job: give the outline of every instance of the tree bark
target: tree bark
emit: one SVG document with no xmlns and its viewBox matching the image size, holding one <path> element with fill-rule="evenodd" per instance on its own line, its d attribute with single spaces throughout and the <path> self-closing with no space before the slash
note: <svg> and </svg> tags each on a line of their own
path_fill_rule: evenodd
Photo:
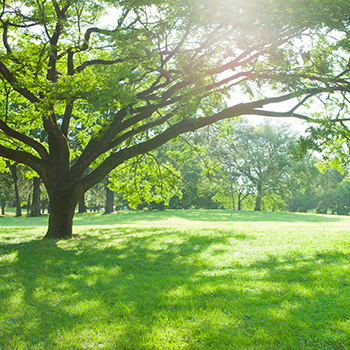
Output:
<svg viewBox="0 0 350 350">
<path fill-rule="evenodd" d="M 254 210 L 257 211 L 261 211 L 261 207 L 262 191 L 262 184 L 259 182 L 258 181 L 257 188 L 257 193 L 256 202 Z"/>
<path fill-rule="evenodd" d="M 41 181 L 39 177 L 34 177 L 33 180 L 33 195 L 31 208 L 31 212 L 30 216 L 35 217 L 37 217 L 41 215 L 40 212 L 40 183 Z"/>
<path fill-rule="evenodd" d="M 109 214 L 113 212 L 114 212 L 114 192 L 107 187 L 106 188 L 106 201 L 105 210 L 105 214 Z"/>
<path fill-rule="evenodd" d="M 72 238 L 73 231 L 72 230 L 73 222 L 73 218 L 75 213 L 75 209 L 78 201 L 72 197 L 70 193 L 64 192 L 50 199 L 50 214 L 49 221 L 48 230 L 44 238 L 63 239 L 67 239 Z"/>
<path fill-rule="evenodd" d="M 78 213 L 85 213 L 87 212 L 87 208 L 85 204 L 85 194 L 81 196 L 79 200 L 78 211 Z"/>
<path fill-rule="evenodd" d="M 232 177 L 231 164 L 230 165 L 230 190 L 231 194 L 232 206 L 232 210 L 235 211 L 235 203 L 234 196 L 233 181 Z"/>
<path fill-rule="evenodd" d="M 13 179 L 15 194 L 16 212 L 16 217 L 18 217 L 22 216 L 20 198 L 19 193 L 18 182 L 17 167 L 17 163 L 15 163 L 9 165 L 11 173 Z"/>
<path fill-rule="evenodd" d="M 27 216 L 30 216 L 31 202 L 31 197 L 29 193 L 28 195 L 27 210 Z"/>
</svg>

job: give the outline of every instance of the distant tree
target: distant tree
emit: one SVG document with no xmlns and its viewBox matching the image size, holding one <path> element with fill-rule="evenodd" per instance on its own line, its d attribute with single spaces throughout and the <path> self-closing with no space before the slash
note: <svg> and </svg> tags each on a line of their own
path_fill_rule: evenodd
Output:
<svg viewBox="0 0 350 350">
<path fill-rule="evenodd" d="M 235 171 L 235 166 L 233 163 L 234 154 L 233 156 L 231 147 L 233 140 L 233 136 L 235 132 L 236 122 L 228 122 L 226 123 L 221 123 L 211 131 L 210 143 L 208 150 L 210 156 L 213 169 L 215 169 L 212 173 L 212 185 L 215 193 L 212 198 L 216 202 L 225 208 L 230 208 L 233 210 L 242 210 L 242 202 L 248 198 L 254 192 L 254 188 L 249 180 Z"/>
<path fill-rule="evenodd" d="M 235 127 L 232 132 L 220 140 L 222 145 L 221 149 L 225 150 L 224 156 L 225 162 L 226 172 L 235 179 L 235 182 L 247 186 L 254 187 L 254 192 L 256 200 L 254 210 L 261 211 L 262 199 L 264 194 L 277 193 L 281 184 L 288 176 L 288 172 L 292 162 L 292 150 L 295 144 L 295 138 L 287 126 L 273 127 L 270 123 L 266 122 L 255 126 L 243 121 L 235 123 Z"/>
<path fill-rule="evenodd" d="M 163 146 L 159 149 L 160 153 L 165 151 L 172 164 L 178 171 L 181 178 L 180 186 L 181 196 L 179 199 L 179 207 L 185 209 L 191 208 L 214 209 L 218 208 L 218 204 L 212 199 L 216 191 L 214 187 L 213 171 L 216 161 L 212 155 L 213 139 L 216 138 L 212 129 L 212 125 L 192 133 L 189 133 L 181 137 L 175 142 Z"/>
<path fill-rule="evenodd" d="M 19 182 L 18 175 L 18 165 L 17 163 L 13 163 L 7 162 L 8 167 L 9 167 L 12 178 L 15 196 L 15 202 L 16 212 L 16 216 L 18 217 L 22 216 L 21 205 L 21 201 L 19 191 L 18 180 Z"/>
<path fill-rule="evenodd" d="M 220 164 L 217 164 L 211 175 L 212 179 L 212 189 L 214 193 L 212 199 L 226 209 L 241 210 L 244 202 L 249 196 L 254 195 L 255 191 L 253 184 L 244 176 L 239 175 L 235 170 L 230 157 L 230 154 L 227 149 L 219 147 L 212 157 Z"/>
<path fill-rule="evenodd" d="M 333 168 L 327 168 L 319 177 L 317 183 L 317 203 L 316 212 L 323 214 L 327 214 L 329 210 L 332 213 L 345 214 L 348 204 L 341 201 L 347 196 L 340 192 L 347 188 L 345 181 L 344 186 L 342 190 L 340 186 L 346 175 L 345 173 L 341 173 L 340 171 Z"/>
<path fill-rule="evenodd" d="M 348 174 L 337 187 L 337 196 L 336 207 L 336 211 L 338 215 L 348 215 L 350 212 L 350 178 L 349 174 Z"/>
<path fill-rule="evenodd" d="M 86 213 L 87 211 L 87 207 L 85 203 L 85 194 L 83 194 L 79 200 L 78 205 L 78 213 Z"/>
<path fill-rule="evenodd" d="M 6 204 L 14 198 L 13 181 L 11 176 L 9 172 L 5 172 L 0 173 L 0 194 L 1 214 L 5 216 L 5 208 Z"/>
<path fill-rule="evenodd" d="M 33 176 L 33 191 L 31 208 L 30 212 L 30 216 L 35 217 L 39 216 L 41 215 L 40 208 L 40 199 L 41 191 L 40 189 L 41 181 L 39 177 L 35 176 L 34 178 Z"/>
<path fill-rule="evenodd" d="M 109 214 L 113 212 L 114 212 L 114 191 L 111 190 L 108 186 L 110 182 L 107 179 L 106 191 L 106 195 L 105 210 L 105 214 Z"/>
<path fill-rule="evenodd" d="M 305 212 L 316 209 L 318 205 L 318 197 L 317 190 L 321 175 L 321 171 L 316 167 L 320 160 L 312 156 L 304 156 L 293 163 L 289 173 L 289 176 L 285 184 L 284 199 L 286 206 L 286 210 L 293 212 Z"/>
</svg>

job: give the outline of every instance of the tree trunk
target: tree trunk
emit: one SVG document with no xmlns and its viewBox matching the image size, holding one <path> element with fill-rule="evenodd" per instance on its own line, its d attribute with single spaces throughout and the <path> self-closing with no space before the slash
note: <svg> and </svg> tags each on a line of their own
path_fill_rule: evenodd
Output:
<svg viewBox="0 0 350 350">
<path fill-rule="evenodd" d="M 106 188 L 106 201 L 105 210 L 105 214 L 109 214 L 113 212 L 114 212 L 114 192 L 107 187 Z"/>
<path fill-rule="evenodd" d="M 27 210 L 27 216 L 30 216 L 31 202 L 31 197 L 29 193 L 28 195 Z"/>
<path fill-rule="evenodd" d="M 3 202 L 1 206 L 1 211 L 2 215 L 5 215 L 5 210 L 6 202 Z"/>
<path fill-rule="evenodd" d="M 85 204 L 85 194 L 81 196 L 79 200 L 78 211 L 78 213 L 85 213 L 87 212 L 87 208 Z"/>
<path fill-rule="evenodd" d="M 13 179 L 15 194 L 16 212 L 16 217 L 18 217 L 22 216 L 20 198 L 19 193 L 18 182 L 17 167 L 17 163 L 16 163 L 9 165 L 11 173 Z"/>
<path fill-rule="evenodd" d="M 262 191 L 262 184 L 259 182 L 257 185 L 257 193 L 256 202 L 254 210 L 257 211 L 261 211 L 261 207 Z"/>
<path fill-rule="evenodd" d="M 243 194 L 245 193 L 239 192 L 238 193 L 238 210 L 242 210 L 242 204 L 245 199 L 249 196 L 249 193 Z"/>
<path fill-rule="evenodd" d="M 61 193 L 50 200 L 50 214 L 49 221 L 48 230 L 44 238 L 63 239 L 67 239 L 72 238 L 73 230 L 72 231 L 73 223 L 73 218 L 75 213 L 75 209 L 78 201 L 72 197 L 70 193 Z"/>
<path fill-rule="evenodd" d="M 230 188 L 231 194 L 232 206 L 232 210 L 235 211 L 235 202 L 234 197 L 233 182 L 231 168 L 230 169 Z"/>
<path fill-rule="evenodd" d="M 30 216 L 35 217 L 41 216 L 40 215 L 40 183 L 41 181 L 39 177 L 34 177 L 33 180 L 33 197 L 32 201 L 31 212 Z"/>
</svg>

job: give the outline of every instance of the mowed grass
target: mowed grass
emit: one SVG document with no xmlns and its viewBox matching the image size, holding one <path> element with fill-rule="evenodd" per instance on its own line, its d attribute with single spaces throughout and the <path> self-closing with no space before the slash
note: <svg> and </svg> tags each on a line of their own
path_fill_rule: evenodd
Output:
<svg viewBox="0 0 350 350">
<path fill-rule="evenodd" d="M 114 349 L 150 349 L 350 349 L 350 217 L 302 214 L 191 210 L 187 211 L 141 212 L 122 212 L 109 215 L 96 214 L 76 215 L 74 239 L 68 241 L 40 240 L 46 229 L 47 218 L 22 218 L 0 217 L 0 349 Z"/>
</svg>

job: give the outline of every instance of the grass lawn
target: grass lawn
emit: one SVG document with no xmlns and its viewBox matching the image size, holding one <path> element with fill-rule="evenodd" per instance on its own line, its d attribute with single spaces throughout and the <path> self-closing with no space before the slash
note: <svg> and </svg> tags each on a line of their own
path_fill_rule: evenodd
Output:
<svg viewBox="0 0 350 350">
<path fill-rule="evenodd" d="M 122 212 L 110 215 L 94 214 L 77 215 L 75 219 L 75 238 L 68 241 L 44 241 L 40 239 L 46 231 L 47 218 L 0 217 L 0 350 L 39 349 L 109 349 L 113 350 L 200 349 L 350 349 L 350 217 L 303 214 L 190 210 L 158 212 Z"/>
</svg>

